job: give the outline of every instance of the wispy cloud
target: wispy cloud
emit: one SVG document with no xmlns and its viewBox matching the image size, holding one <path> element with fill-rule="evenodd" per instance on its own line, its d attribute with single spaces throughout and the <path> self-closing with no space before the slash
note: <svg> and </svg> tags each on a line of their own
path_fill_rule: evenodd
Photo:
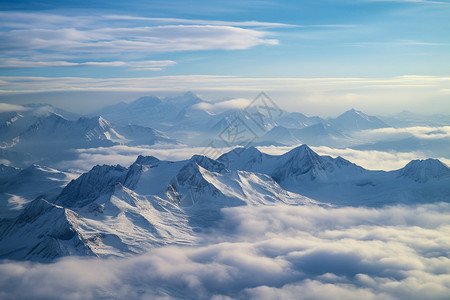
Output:
<svg viewBox="0 0 450 300">
<path fill-rule="evenodd" d="M 246 108 L 251 102 L 251 100 L 243 98 L 235 98 L 237 99 L 233 99 L 224 101 L 208 103 L 209 102 L 202 102 L 193 106 L 195 108 L 205 110 L 212 113 L 219 113 L 228 110 L 242 110 Z"/>
<path fill-rule="evenodd" d="M 244 50 L 263 45 L 275 45 L 279 44 L 277 37 L 280 30 L 288 28 L 344 28 L 356 26 L 351 24 L 289 24 L 276 22 L 208 20 L 179 18 L 156 18 L 128 15 L 106 14 L 79 15 L 73 16 L 40 12 L 0 11 L 0 60 L 7 61 L 2 64 L 9 68 L 60 67 L 88 66 L 92 67 L 103 66 L 117 66 L 116 62 L 124 60 L 124 57 L 131 57 L 135 60 L 148 60 L 151 56 L 174 52 L 216 50 Z M 109 63 L 95 64 L 95 57 L 102 57 L 107 59 Z M 58 60 L 57 56 L 70 56 L 72 60 Z M 29 58 L 46 56 L 47 60 Z M 158 70 L 152 67 L 141 69 Z M 132 64 L 133 62 L 123 61 Z"/>
<path fill-rule="evenodd" d="M 274 45 L 278 43 L 276 39 L 267 39 L 268 32 L 229 26 L 197 25 L 167 25 L 165 26 L 125 28 L 105 28 L 86 30 L 81 30 L 74 28 L 52 29 L 23 29 L 6 32 L 0 32 L 1 51 L 5 54 L 21 53 L 33 51 L 50 51 L 68 53 L 81 52 L 85 53 L 95 51 L 106 53 L 119 53 L 128 52 L 133 53 L 146 52 L 150 53 L 220 49 L 230 50 L 245 49 L 264 44 Z"/>
<path fill-rule="evenodd" d="M 4 103 L 0 103 L 0 113 L 3 112 L 24 111 L 29 110 L 29 108 L 19 105 L 10 104 Z"/>
<path fill-rule="evenodd" d="M 175 65 L 177 63 L 171 60 L 151 61 L 130 61 L 126 62 L 122 61 L 112 61 L 96 62 L 92 61 L 84 62 L 55 61 L 41 61 L 23 60 L 15 58 L 11 58 L 0 61 L 0 68 L 34 68 L 57 67 L 125 67 L 137 69 L 148 70 L 160 70 L 166 67 Z"/>
<path fill-rule="evenodd" d="M 290 24 L 260 22 L 254 21 L 234 22 L 180 19 L 172 18 L 147 18 L 115 15 L 111 16 L 96 15 L 82 16 L 68 16 L 44 13 L 0 12 L 0 57 L 2 61 L 0 67 L 17 68 L 52 67 L 74 67 L 78 66 L 99 67 L 129 67 L 148 70 L 157 70 L 174 63 L 169 60 L 163 60 L 158 63 L 148 59 L 151 55 L 171 52 L 217 50 L 239 50 L 248 49 L 261 45 L 277 45 L 279 40 L 269 37 L 275 34 L 264 30 L 268 28 L 281 27 L 290 27 Z M 108 62 L 98 62 L 91 59 L 100 56 L 106 58 Z M 71 56 L 72 60 L 58 60 L 57 56 Z M 126 56 L 133 57 L 134 61 L 122 61 Z M 48 60 L 33 59 L 33 57 L 44 57 Z M 52 59 L 51 53 L 57 58 Z"/>
<path fill-rule="evenodd" d="M 106 15 L 102 17 L 110 20 L 141 21 L 158 23 L 167 24 L 182 24 L 209 25 L 226 26 L 249 27 L 297 27 L 300 25 L 296 25 L 281 23 L 267 22 L 251 21 L 233 22 L 229 21 L 209 20 L 201 20 L 174 18 L 154 18 L 144 17 L 125 15 Z"/>
<path fill-rule="evenodd" d="M 395 128 L 384 128 L 372 130 L 366 130 L 359 133 L 360 136 L 370 140 L 371 141 L 392 140 L 396 140 L 411 137 L 416 137 L 422 139 L 428 139 L 432 140 L 439 139 L 450 139 L 450 126 L 433 127 L 425 126 L 415 126 L 417 127 Z"/>
<path fill-rule="evenodd" d="M 436 42 L 422 41 L 414 40 L 397 40 L 395 41 L 375 41 L 359 42 L 355 42 L 344 44 L 344 45 L 348 46 L 363 47 L 384 46 L 382 47 L 402 46 L 406 47 L 413 46 L 449 46 L 449 44 L 448 43 Z"/>
</svg>

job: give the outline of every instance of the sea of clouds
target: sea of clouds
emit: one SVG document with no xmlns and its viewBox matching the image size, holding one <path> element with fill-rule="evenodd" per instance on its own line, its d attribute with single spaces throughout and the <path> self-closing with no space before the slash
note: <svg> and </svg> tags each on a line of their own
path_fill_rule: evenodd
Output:
<svg viewBox="0 0 450 300">
<path fill-rule="evenodd" d="M 155 249 L 145 254 L 126 258 L 110 258 L 106 259 L 69 257 L 48 264 L 6 261 L 0 262 L 0 299 L 97 299 L 101 298 L 144 299 L 173 298 L 202 299 L 378 299 L 448 299 L 450 292 L 450 204 L 439 203 L 416 206 L 396 206 L 376 208 L 297 206 L 247 207 L 227 208 L 222 211 L 223 219 L 215 226 L 202 233 L 199 244 L 195 246 L 166 246 Z"/>
</svg>

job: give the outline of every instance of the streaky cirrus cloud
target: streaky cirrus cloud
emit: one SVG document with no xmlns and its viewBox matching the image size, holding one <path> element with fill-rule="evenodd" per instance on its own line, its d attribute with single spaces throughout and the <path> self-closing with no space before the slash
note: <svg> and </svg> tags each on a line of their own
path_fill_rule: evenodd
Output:
<svg viewBox="0 0 450 300">
<path fill-rule="evenodd" d="M 239 299 L 271 299 L 280 297 L 290 299 L 322 299 L 326 298 L 365 299 L 446 299 L 450 291 L 450 234 L 450 205 L 445 202 L 431 205 L 401 206 L 378 208 L 332 208 L 301 206 L 243 207 L 223 209 L 223 218 L 217 226 L 201 233 L 202 242 L 197 246 L 168 246 L 157 248 L 148 253 L 124 259 L 99 259 L 70 257 L 48 264 L 6 261 L 0 262 L 0 298 L 5 299 L 29 298 L 48 299 L 86 299 L 109 298 L 146 299 L 152 298 Z"/>
<path fill-rule="evenodd" d="M 47 61 L 25 60 L 13 58 L 5 59 L 0 62 L 0 68 L 34 68 L 57 67 L 126 67 L 143 70 L 160 70 L 166 67 L 171 66 L 176 64 L 176 62 L 171 60 L 164 60 L 156 61 L 158 60 L 148 61 L 126 61 L 128 62 L 120 61 L 94 61 L 80 62 L 58 61 L 59 60 L 51 61 Z"/>
<path fill-rule="evenodd" d="M 223 49 L 227 50 L 246 49 L 263 44 L 274 45 L 279 42 L 275 39 L 266 39 L 267 32 L 243 28 L 228 26 L 200 25 L 164 25 L 153 27 L 117 28 L 105 28 L 86 30 L 80 30 L 76 28 L 48 29 L 20 29 L 12 31 L 0 31 L 0 50 L 5 55 L 18 55 L 32 52 L 47 51 L 59 53 L 80 53 L 88 54 L 95 51 L 103 53 L 121 53 L 125 52 L 134 53 L 144 52 L 149 53 L 186 51 L 201 50 Z"/>
<path fill-rule="evenodd" d="M 249 27 L 302 27 L 305 25 L 296 25 L 281 23 L 271 22 L 249 21 L 234 22 L 230 21 L 210 20 L 189 19 L 175 18 L 157 18 L 145 17 L 126 15 L 104 15 L 103 18 L 108 20 L 141 21 L 148 21 L 157 23 L 170 24 L 185 24 L 208 25 L 228 26 Z M 333 26 L 340 27 L 345 25 L 326 25 L 329 26 Z M 324 25 L 315 25 L 318 26 L 326 26 Z"/>
<path fill-rule="evenodd" d="M 278 45 L 278 40 L 268 37 L 275 34 L 264 30 L 273 27 L 289 27 L 289 24 L 258 22 L 254 21 L 244 22 L 228 22 L 201 20 L 192 20 L 172 18 L 144 18 L 118 15 L 108 16 L 101 15 L 73 16 L 47 13 L 10 11 L 11 12 L 0 12 L 0 51 L 3 67 L 14 68 L 44 67 L 103 66 L 118 66 L 118 61 L 124 60 L 125 67 L 130 65 L 141 70 L 156 70 L 160 67 L 145 67 L 148 62 L 148 57 L 154 54 L 172 52 L 214 50 L 238 50 L 247 49 L 260 45 Z M 56 60 L 58 56 L 72 57 L 70 61 L 64 61 Z M 97 62 L 92 60 L 101 56 L 105 62 Z M 139 60 L 144 66 L 135 66 Z M 33 58 L 46 57 L 46 61 Z M 128 56 L 135 61 L 125 60 Z M 171 60 L 163 60 L 163 63 Z"/>
<path fill-rule="evenodd" d="M 193 25 L 210 25 L 225 26 L 248 27 L 279 27 L 318 26 L 341 27 L 355 26 L 353 25 L 330 24 L 308 25 L 298 25 L 275 22 L 245 21 L 236 22 L 236 21 L 211 20 L 176 18 L 150 17 L 145 17 L 132 15 L 110 14 L 92 14 L 78 15 L 74 16 L 54 13 L 42 12 L 7 11 L 0 11 L 0 26 L 11 28 L 31 28 L 35 27 L 46 28 L 57 28 L 62 26 L 69 27 L 92 28 L 98 25 L 105 27 L 118 24 L 130 26 L 132 21 L 137 21 L 141 24 L 143 23 L 153 25 L 170 24 Z M 125 21 L 121 23 L 111 23 L 111 21 Z"/>
</svg>

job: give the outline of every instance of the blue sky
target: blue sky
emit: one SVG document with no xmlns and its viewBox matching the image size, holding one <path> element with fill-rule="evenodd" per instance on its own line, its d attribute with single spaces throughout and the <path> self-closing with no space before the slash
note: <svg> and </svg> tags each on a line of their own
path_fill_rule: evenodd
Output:
<svg viewBox="0 0 450 300">
<path fill-rule="evenodd" d="M 410 97 L 407 88 L 403 97 L 401 88 L 412 84 L 426 88 L 414 93 L 416 99 L 410 106 L 399 102 L 395 109 L 419 110 L 430 98 L 435 99 L 440 111 L 450 112 L 445 100 L 449 97 L 450 40 L 450 1 L 403 0 L 319 0 L 315 1 L 163 1 L 65 1 L 61 5 L 51 1 L 2 1 L 0 9 L 0 93 L 2 101 L 25 101 L 23 95 L 28 95 L 27 101 L 41 93 L 82 92 L 108 92 L 160 94 L 188 89 L 211 98 L 250 96 L 263 89 L 274 94 L 293 110 L 303 101 L 309 111 L 314 112 L 313 104 L 321 104 L 320 97 L 335 97 L 334 104 L 351 105 L 371 109 L 367 102 L 379 97 L 394 99 Z M 344 79 L 348 82 L 339 89 L 311 88 L 311 84 L 304 84 L 304 79 L 322 80 L 322 88 L 331 77 L 335 80 L 335 86 Z M 355 84 L 350 78 L 365 79 L 365 85 Z M 286 88 L 286 78 L 299 80 Z M 104 105 L 106 97 L 97 97 L 99 106 Z M 385 90 L 386 85 L 396 85 L 396 91 Z M 380 92 L 373 92 L 374 81 Z M 128 100 L 124 94 L 116 99 Z"/>
</svg>

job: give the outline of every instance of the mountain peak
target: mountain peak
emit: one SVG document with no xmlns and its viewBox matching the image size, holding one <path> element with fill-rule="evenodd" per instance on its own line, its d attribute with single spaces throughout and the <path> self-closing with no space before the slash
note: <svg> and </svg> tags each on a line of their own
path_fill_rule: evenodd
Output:
<svg viewBox="0 0 450 300">
<path fill-rule="evenodd" d="M 294 157 L 299 157 L 310 156 L 316 157 L 320 156 L 312 150 L 308 145 L 304 144 L 294 148 L 288 152 L 284 154 L 285 156 Z"/>
<path fill-rule="evenodd" d="M 289 161 L 291 160 L 293 161 L 300 162 L 303 164 L 307 162 L 313 165 L 320 164 L 321 160 L 321 157 L 308 146 L 305 144 L 299 146 L 294 148 L 288 152 L 281 156 L 283 157 Z"/>
<path fill-rule="evenodd" d="M 22 172 L 32 173 L 50 171 L 50 170 L 54 171 L 55 170 L 45 167 L 43 167 L 37 164 L 33 164 L 23 170 Z"/>
<path fill-rule="evenodd" d="M 412 179 L 418 182 L 425 182 L 431 179 L 440 179 L 446 177 L 450 177 L 450 168 L 439 160 L 429 158 L 431 159 L 419 160 L 414 160 L 408 163 L 404 168 L 400 169 L 400 176 Z"/>
<path fill-rule="evenodd" d="M 329 123 L 339 129 L 344 130 L 351 131 L 360 130 L 375 129 L 389 127 L 388 125 L 378 118 L 374 116 L 370 116 L 361 111 L 352 108 L 333 119 L 329 120 Z"/>
<path fill-rule="evenodd" d="M 199 166 L 209 171 L 214 172 L 219 172 L 219 173 L 227 169 L 226 168 L 220 161 L 214 160 L 205 156 L 199 155 L 194 155 L 189 161 L 188 165 L 194 163 Z"/>
<path fill-rule="evenodd" d="M 261 153 L 256 147 L 252 146 L 251 146 L 247 148 L 243 151 L 245 152 L 253 154 L 255 154 L 259 155 Z"/>
<path fill-rule="evenodd" d="M 161 161 L 157 158 L 153 156 L 147 156 L 139 155 L 134 164 L 147 165 L 151 165 L 159 162 Z"/>
<path fill-rule="evenodd" d="M 405 167 L 406 168 L 407 167 L 411 168 L 412 167 L 419 167 L 432 168 L 434 169 L 439 168 L 443 169 L 441 168 L 449 169 L 449 167 L 438 159 L 429 158 L 427 159 L 423 159 L 413 160 L 408 163 Z"/>
<path fill-rule="evenodd" d="M 82 124 L 93 127 L 100 126 L 103 128 L 107 126 L 107 127 L 111 127 L 111 124 L 101 116 L 96 115 L 98 116 L 88 117 L 80 117 L 77 122 L 77 123 Z"/>
<path fill-rule="evenodd" d="M 44 118 L 47 120 L 55 121 L 66 120 L 65 118 L 58 114 L 53 112 L 50 112 L 52 113 L 48 113 L 50 114 Z"/>
<path fill-rule="evenodd" d="M 161 104 L 161 99 L 155 96 L 143 96 L 145 97 L 141 97 L 131 103 L 132 106 L 137 106 L 141 107 L 150 106 L 155 106 Z"/>
<path fill-rule="evenodd" d="M 56 203 L 68 207 L 81 207 L 95 200 L 103 194 L 109 195 L 114 189 L 115 184 L 121 181 L 123 175 L 126 173 L 127 169 L 119 165 L 114 166 L 106 165 L 96 165 L 88 172 L 83 174 L 75 180 L 72 180 L 63 190 L 56 200 Z"/>
<path fill-rule="evenodd" d="M 260 161 L 263 154 L 256 147 L 252 146 L 251 146 L 247 148 L 242 147 L 238 147 L 228 152 L 221 155 L 217 160 L 218 161 L 225 164 L 226 165 L 232 162 L 235 162 L 239 164 L 242 163 L 255 163 L 256 161 Z"/>
<path fill-rule="evenodd" d="M 261 154 L 261 153 L 256 147 L 252 146 L 246 148 L 242 147 L 238 147 L 223 155 L 230 154 L 236 154 L 240 156 L 251 157 L 256 156 L 260 156 Z"/>
<path fill-rule="evenodd" d="M 344 116 L 350 116 L 359 117 L 357 116 L 367 119 L 369 116 L 363 112 L 355 109 L 353 108 L 351 108 L 343 113 L 339 116 L 337 117 Z"/>
<path fill-rule="evenodd" d="M 334 170 L 332 163 L 326 159 L 321 157 L 305 144 L 291 150 L 281 156 L 282 162 L 281 166 L 274 172 L 272 177 L 278 182 L 285 181 L 295 181 L 298 176 L 306 179 L 306 175 L 310 180 L 314 180 L 318 178 L 327 178 L 327 173 Z"/>
<path fill-rule="evenodd" d="M 182 96 L 185 98 L 198 98 L 197 95 L 195 95 L 192 91 L 188 91 Z"/>
</svg>

